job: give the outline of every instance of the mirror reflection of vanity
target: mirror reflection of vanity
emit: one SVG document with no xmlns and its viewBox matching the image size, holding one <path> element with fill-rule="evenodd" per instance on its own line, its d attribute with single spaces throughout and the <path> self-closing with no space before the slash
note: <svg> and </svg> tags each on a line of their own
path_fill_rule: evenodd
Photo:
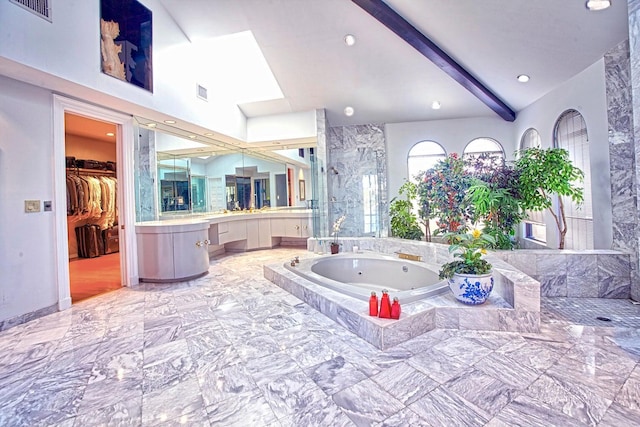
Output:
<svg viewBox="0 0 640 427">
<path fill-rule="evenodd" d="M 141 280 L 177 281 L 196 277 L 208 271 L 210 255 L 228 251 L 243 251 L 278 246 L 284 240 L 298 240 L 301 245 L 313 234 L 311 224 L 311 210 L 306 208 L 313 197 L 311 189 L 299 185 L 300 180 L 311 181 L 311 156 L 301 157 L 298 148 L 285 150 L 250 149 L 226 142 L 200 137 L 192 138 L 183 130 L 168 126 L 138 118 L 138 142 L 135 155 L 136 166 L 136 229 L 138 244 L 138 255 Z"/>
</svg>

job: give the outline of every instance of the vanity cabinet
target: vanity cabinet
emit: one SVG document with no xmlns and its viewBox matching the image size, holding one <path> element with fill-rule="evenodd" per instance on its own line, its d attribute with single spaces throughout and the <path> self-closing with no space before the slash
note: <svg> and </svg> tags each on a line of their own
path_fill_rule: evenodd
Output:
<svg viewBox="0 0 640 427">
<path fill-rule="evenodd" d="M 309 238 L 311 234 L 311 228 L 309 222 L 309 218 L 272 218 L 271 221 L 272 235 L 275 237 Z"/>
<path fill-rule="evenodd" d="M 306 239 L 312 235 L 311 211 L 302 212 L 272 212 L 238 213 L 196 218 L 172 219 L 140 223 L 136 224 L 139 275 L 141 281 L 172 282 L 187 280 L 207 273 L 209 269 L 209 245 L 215 251 L 241 251 L 271 248 L 280 244 L 283 238 Z"/>
<path fill-rule="evenodd" d="M 222 245 L 226 243 L 247 239 L 247 232 L 246 221 L 242 220 L 222 222 L 218 223 L 218 243 Z"/>
<path fill-rule="evenodd" d="M 267 217 L 266 219 L 249 219 L 246 221 L 247 229 L 247 249 L 270 248 L 272 247 L 272 240 L 271 221 Z"/>
<path fill-rule="evenodd" d="M 135 228 L 138 248 L 138 264 L 140 280 L 145 281 L 169 282 L 185 280 L 199 276 L 208 272 L 209 264 L 208 247 L 209 243 L 208 236 L 209 221 L 174 224 L 167 223 L 139 225 Z"/>
</svg>

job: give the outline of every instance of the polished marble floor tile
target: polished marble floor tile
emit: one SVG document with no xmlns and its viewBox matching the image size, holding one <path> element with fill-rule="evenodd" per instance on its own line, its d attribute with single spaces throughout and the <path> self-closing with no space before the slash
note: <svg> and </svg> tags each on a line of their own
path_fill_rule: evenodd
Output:
<svg viewBox="0 0 640 427">
<path fill-rule="evenodd" d="M 280 248 L 273 250 L 224 255 L 211 260 L 210 274 L 192 281 L 173 284 L 144 284 L 132 289 L 125 288 L 76 303 L 70 310 L 53 314 L 0 332 L 0 425 L 75 427 L 110 426 L 369 426 L 624 426 L 640 425 L 640 308 L 622 300 L 562 299 L 543 298 L 541 333 L 510 333 L 437 329 L 382 352 L 264 278 L 262 265 L 308 255 L 301 248 Z M 595 313 L 611 315 L 614 321 L 606 323 L 592 319 Z"/>
</svg>

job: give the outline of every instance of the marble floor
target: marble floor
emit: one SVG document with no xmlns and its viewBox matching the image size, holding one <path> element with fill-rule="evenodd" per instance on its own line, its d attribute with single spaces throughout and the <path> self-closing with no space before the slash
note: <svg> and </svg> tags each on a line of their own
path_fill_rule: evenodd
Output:
<svg viewBox="0 0 640 427">
<path fill-rule="evenodd" d="M 132 289 L 124 288 L 82 301 L 67 310 L 0 332 L 0 426 L 369 426 L 640 426 L 640 307 L 625 301 L 544 299 L 542 333 L 536 334 L 435 330 L 386 351 L 378 350 L 263 278 L 261 265 L 305 254 L 303 249 L 285 248 L 230 255 L 211 260 L 210 275 L 182 284 L 148 284 Z M 610 317 L 612 321 L 593 321 L 593 317 Z"/>
</svg>

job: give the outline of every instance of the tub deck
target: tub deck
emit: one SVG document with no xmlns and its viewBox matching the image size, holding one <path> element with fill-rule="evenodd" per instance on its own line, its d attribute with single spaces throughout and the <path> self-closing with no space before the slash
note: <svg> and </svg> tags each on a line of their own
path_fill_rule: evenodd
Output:
<svg viewBox="0 0 640 427">
<path fill-rule="evenodd" d="M 368 315 L 368 303 L 321 286 L 301 277 L 285 268 L 284 264 L 264 265 L 264 277 L 281 287 L 349 330 L 380 349 L 389 348 L 436 328 L 450 329 L 525 332 L 538 332 L 540 324 L 540 283 L 497 258 L 489 258 L 494 267 L 494 289 L 486 304 L 471 306 L 458 302 L 450 292 L 403 305 L 400 320 L 382 319 Z M 421 254 L 424 259 L 438 260 L 443 263 L 448 253 L 445 245 L 423 242 L 411 242 L 401 241 L 404 252 Z M 391 254 L 399 249 L 397 245 L 398 239 L 365 239 L 353 239 L 351 244 L 367 250 Z M 434 256 L 438 250 L 441 257 Z M 330 255 L 310 255 L 314 257 Z"/>
</svg>

